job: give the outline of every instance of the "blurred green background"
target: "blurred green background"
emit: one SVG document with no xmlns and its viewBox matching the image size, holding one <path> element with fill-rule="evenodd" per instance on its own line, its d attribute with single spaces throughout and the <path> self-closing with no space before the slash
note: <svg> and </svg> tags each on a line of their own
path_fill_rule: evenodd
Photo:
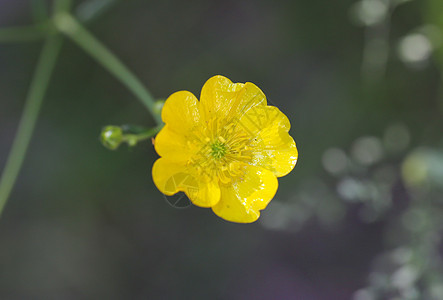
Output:
<svg viewBox="0 0 443 300">
<path fill-rule="evenodd" d="M 136 98 L 117 80 L 68 39 L 64 43 L 22 171 L 0 221 L 0 299 L 359 299 L 443 299 L 443 121 L 442 72 L 443 5 L 441 0 L 245 1 L 205 1 L 87 0 L 75 2 L 73 13 L 83 17 L 96 5 L 113 5 L 86 26 L 133 71 L 157 98 L 165 98 L 177 90 L 189 90 L 198 96 L 203 83 L 213 75 L 221 74 L 236 82 L 254 82 L 265 92 L 270 103 L 279 107 L 291 121 L 291 134 L 296 140 L 300 154 L 299 161 L 293 172 L 278 181 L 280 186 L 276 196 L 257 222 L 249 225 L 229 223 L 215 216 L 210 210 L 193 207 L 177 209 L 155 188 L 150 174 L 152 165 L 157 156 L 150 142 L 109 152 L 98 139 L 102 127 L 111 124 L 135 124 L 153 127 L 154 120 Z M 28 43 L 0 43 L 0 170 L 4 167 L 14 137 L 34 68 L 43 43 L 36 41 Z M 0 0 L 0 27 L 33 24 L 32 0 Z"/>
</svg>

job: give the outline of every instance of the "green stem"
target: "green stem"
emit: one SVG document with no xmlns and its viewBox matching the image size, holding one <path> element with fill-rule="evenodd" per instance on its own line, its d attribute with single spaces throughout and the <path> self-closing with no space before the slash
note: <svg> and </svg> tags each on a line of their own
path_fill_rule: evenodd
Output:
<svg viewBox="0 0 443 300">
<path fill-rule="evenodd" d="M 60 13 L 54 17 L 56 28 L 66 35 L 98 62 L 117 78 L 138 98 L 151 113 L 158 125 L 163 124 L 160 115 L 156 113 L 154 98 L 141 82 L 121 61 L 73 17 L 69 14 L 65 13 Z"/>
<path fill-rule="evenodd" d="M 47 34 L 49 28 L 48 23 L 39 24 L 30 26 L 20 26 L 5 28 L 0 28 L 0 43 L 9 42 L 25 42 L 37 40 L 44 38 Z"/>
<path fill-rule="evenodd" d="M 137 133 L 128 133 L 124 134 L 122 138 L 124 142 L 126 142 L 131 146 L 135 146 L 138 142 L 146 140 L 153 137 L 160 131 L 163 126 L 161 125 L 160 125 L 154 128 L 150 129 L 149 129 L 143 132 Z"/>
<path fill-rule="evenodd" d="M 116 150 L 123 142 L 128 144 L 130 147 L 135 146 L 138 142 L 146 140 L 155 136 L 161 129 L 164 125 L 158 125 L 157 127 L 146 129 L 148 128 L 142 128 L 138 126 L 129 125 L 117 126 L 110 125 L 103 128 L 100 137 L 102 144 L 107 148 L 111 150 Z"/>
<path fill-rule="evenodd" d="M 53 71 L 61 45 L 62 40 L 60 36 L 50 36 L 47 39 L 42 50 L 32 81 L 20 122 L 16 136 L 14 141 L 0 181 L 0 216 L 3 211 L 5 205 L 16 180 L 20 169 L 23 163 L 27 150 L 37 119 L 43 99 L 49 83 L 50 77 Z"/>
</svg>

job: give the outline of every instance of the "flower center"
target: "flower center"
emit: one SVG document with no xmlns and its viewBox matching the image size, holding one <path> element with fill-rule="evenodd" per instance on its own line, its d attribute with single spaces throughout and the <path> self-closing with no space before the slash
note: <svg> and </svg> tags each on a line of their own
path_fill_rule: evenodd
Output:
<svg viewBox="0 0 443 300">
<path fill-rule="evenodd" d="M 221 141 L 217 140 L 210 145 L 211 149 L 211 155 L 214 159 L 219 160 L 225 156 L 227 152 L 227 148 L 226 144 Z"/>
<path fill-rule="evenodd" d="M 198 149 L 193 157 L 189 160 L 188 164 L 192 166 L 198 173 L 212 179 L 218 179 L 220 183 L 227 184 L 241 177 L 244 172 L 244 166 L 252 161 L 252 147 L 250 135 L 245 132 L 235 129 L 235 124 L 229 124 L 224 126 L 216 125 L 209 123 L 208 127 L 204 128 L 200 133 L 195 140 L 196 145 Z"/>
</svg>

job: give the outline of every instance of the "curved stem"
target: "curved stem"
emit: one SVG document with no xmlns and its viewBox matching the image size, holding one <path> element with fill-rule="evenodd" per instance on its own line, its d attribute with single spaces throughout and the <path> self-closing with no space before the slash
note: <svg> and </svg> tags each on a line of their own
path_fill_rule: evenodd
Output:
<svg viewBox="0 0 443 300">
<path fill-rule="evenodd" d="M 37 119 L 43 99 L 49 83 L 50 77 L 53 71 L 61 45 L 62 39 L 59 35 L 48 37 L 43 48 L 33 77 L 23 113 L 21 117 L 17 133 L 14 140 L 9 156 L 0 181 L 0 216 L 3 210 L 12 189 L 24 160 L 27 150 Z"/>
<path fill-rule="evenodd" d="M 154 98 L 141 82 L 118 58 L 80 24 L 76 19 L 69 14 L 65 13 L 59 13 L 54 19 L 57 29 L 66 35 L 99 63 L 104 67 L 125 85 L 144 105 L 151 113 L 158 125 L 163 124 L 160 115 L 156 113 Z"/>
</svg>

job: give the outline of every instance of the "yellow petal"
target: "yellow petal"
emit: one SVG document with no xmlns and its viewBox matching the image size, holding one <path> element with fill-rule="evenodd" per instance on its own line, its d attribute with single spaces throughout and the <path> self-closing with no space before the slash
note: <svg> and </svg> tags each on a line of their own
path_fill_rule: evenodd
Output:
<svg viewBox="0 0 443 300">
<path fill-rule="evenodd" d="M 178 133 L 186 135 L 190 133 L 195 128 L 199 126 L 200 120 L 199 103 L 196 97 L 191 93 L 187 91 L 180 91 L 169 96 L 164 105 L 162 109 L 162 121 L 169 125 L 170 129 Z"/>
<path fill-rule="evenodd" d="M 290 123 L 288 119 L 278 108 L 271 106 L 255 106 L 241 117 L 237 125 L 237 130 L 244 130 L 251 140 L 251 148 L 253 152 L 253 159 L 252 164 L 263 167 L 271 171 L 278 177 L 287 175 L 294 167 L 298 158 L 298 152 L 294 140 L 288 133 L 290 127 Z"/>
<path fill-rule="evenodd" d="M 198 190 L 194 190 L 190 193 L 185 191 L 188 197 L 194 205 L 207 208 L 211 207 L 217 204 L 221 197 L 221 191 L 218 182 L 212 180 L 205 182 L 199 182 Z"/>
<path fill-rule="evenodd" d="M 265 147 L 261 149 L 258 149 L 253 152 L 253 159 L 252 163 L 257 166 L 260 166 L 269 170 L 273 172 L 277 177 L 281 177 L 286 175 L 293 170 L 297 162 L 298 158 L 298 151 L 295 143 L 291 136 L 287 133 L 281 133 L 286 136 L 289 141 L 283 145 L 276 144 L 271 141 L 265 141 Z"/>
<path fill-rule="evenodd" d="M 257 86 L 252 83 L 248 83 L 244 84 L 240 83 L 232 83 L 232 81 L 220 74 L 209 79 L 203 86 L 200 99 L 202 112 L 205 116 L 205 120 L 210 120 L 215 117 L 220 120 L 231 119 L 246 111 L 251 107 L 259 104 L 262 105 L 266 105 L 266 98 L 262 91 Z"/>
<path fill-rule="evenodd" d="M 172 161 L 181 162 L 185 162 L 189 160 L 195 151 L 188 142 L 188 141 L 184 135 L 175 132 L 170 129 L 170 125 L 166 124 L 157 135 L 155 139 L 155 149 L 158 154 L 162 157 L 168 158 L 168 160 Z"/>
<path fill-rule="evenodd" d="M 238 122 L 237 127 L 244 130 L 248 133 L 251 138 L 255 138 L 263 129 L 269 127 L 273 127 L 278 128 L 286 132 L 288 132 L 290 128 L 290 123 L 288 119 L 277 107 L 271 106 L 254 106 L 241 116 Z"/>
<path fill-rule="evenodd" d="M 216 215 L 228 221 L 242 223 L 250 223 L 256 221 L 260 215 L 260 210 L 264 209 L 273 198 L 278 188 L 278 182 L 275 175 L 272 172 L 262 168 L 253 166 L 248 166 L 245 174 L 242 179 L 231 185 L 221 185 L 221 199 L 212 209 Z"/>
<path fill-rule="evenodd" d="M 186 194 L 193 204 L 202 207 L 210 207 L 216 204 L 220 199 L 220 188 L 217 182 L 210 180 L 202 180 L 202 177 L 197 176 L 193 170 L 186 167 L 186 165 L 182 163 L 178 163 L 164 158 L 159 158 L 154 164 L 152 171 L 152 176 L 155 184 L 160 191 L 166 195 L 170 196 L 180 191 L 185 192 Z"/>
</svg>

